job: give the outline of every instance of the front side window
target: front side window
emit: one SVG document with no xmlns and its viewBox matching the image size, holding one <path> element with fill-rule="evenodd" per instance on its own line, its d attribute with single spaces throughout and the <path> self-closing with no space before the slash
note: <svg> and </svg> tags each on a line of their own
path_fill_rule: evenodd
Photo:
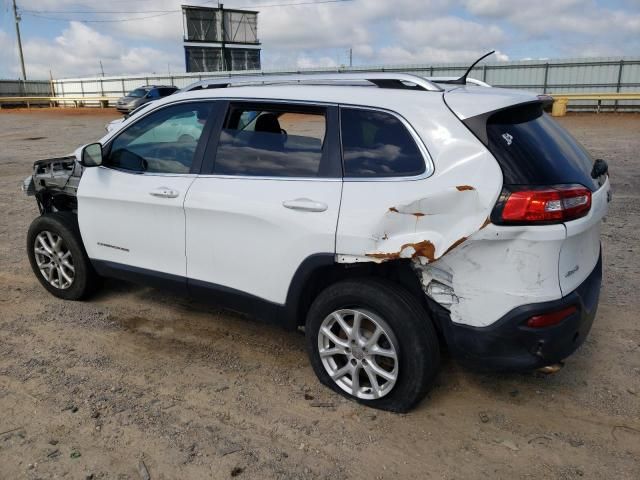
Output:
<svg viewBox="0 0 640 480">
<path fill-rule="evenodd" d="M 105 166 L 136 172 L 185 174 L 190 172 L 197 145 L 212 107 L 210 103 L 186 103 L 165 108 L 150 114 L 132 125 L 123 132 L 112 142 Z"/>
<path fill-rule="evenodd" d="M 220 134 L 213 173 L 224 175 L 296 177 L 316 177 L 322 174 L 321 167 L 324 157 L 324 147 L 326 132 L 326 109 L 318 107 L 273 107 L 254 105 L 231 104 L 224 126 Z"/>
<path fill-rule="evenodd" d="M 411 176 L 422 174 L 425 170 L 424 159 L 413 138 L 402 122 L 395 116 L 389 113 L 371 110 L 348 108 L 341 108 L 341 131 L 345 177 L 378 177 Z"/>
</svg>

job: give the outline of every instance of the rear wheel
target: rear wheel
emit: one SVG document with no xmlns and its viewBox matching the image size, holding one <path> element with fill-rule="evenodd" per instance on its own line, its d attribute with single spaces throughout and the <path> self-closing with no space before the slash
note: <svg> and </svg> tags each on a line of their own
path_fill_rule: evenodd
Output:
<svg viewBox="0 0 640 480">
<path fill-rule="evenodd" d="M 81 242 L 76 216 L 70 212 L 57 212 L 40 216 L 33 221 L 29 229 L 27 239 L 27 251 L 32 269 L 40 282 L 48 291 L 57 297 L 70 300 L 78 300 L 85 297 L 96 288 L 98 280 L 97 276 L 92 267 Z"/>
<path fill-rule="evenodd" d="M 397 285 L 376 279 L 362 279 L 339 282 L 327 288 L 316 299 L 309 310 L 306 326 L 307 348 L 315 373 L 323 383 L 342 395 L 375 408 L 401 412 L 408 410 L 426 395 L 439 369 L 440 356 L 436 333 L 427 313 L 413 296 Z"/>
</svg>

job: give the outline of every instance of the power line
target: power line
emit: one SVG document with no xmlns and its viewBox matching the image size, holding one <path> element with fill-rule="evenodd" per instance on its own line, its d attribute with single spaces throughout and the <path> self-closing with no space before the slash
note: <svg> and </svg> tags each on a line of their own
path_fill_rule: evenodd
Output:
<svg viewBox="0 0 640 480">
<path fill-rule="evenodd" d="M 64 18 L 58 17 L 50 17 L 45 15 L 41 15 L 37 13 L 23 13 L 23 16 L 28 16 L 41 19 L 56 21 L 66 22 L 70 22 L 74 21 L 84 23 L 110 23 L 125 22 L 136 21 L 159 17 L 164 16 L 171 14 L 179 13 L 181 11 L 169 11 L 171 12 L 162 13 L 141 17 L 130 18 L 108 19 L 103 19 L 99 20 L 93 19 Z"/>
<path fill-rule="evenodd" d="M 75 10 L 77 11 L 70 10 L 66 11 L 44 10 L 37 10 L 23 9 L 20 11 L 24 13 L 45 14 L 131 14 L 154 13 L 172 13 L 176 11 L 175 9 L 171 10 L 151 10 L 139 11 L 141 10 L 133 11 L 103 11 L 81 10 Z"/>
<path fill-rule="evenodd" d="M 110 11 L 86 10 L 41 10 L 21 9 L 22 15 L 35 16 L 52 20 L 70 21 L 74 19 L 65 19 L 57 17 L 49 17 L 46 15 L 69 14 L 88 14 L 92 15 L 113 14 L 156 14 L 144 17 L 139 17 L 132 19 L 111 19 L 99 20 L 87 19 L 78 21 L 93 22 L 104 22 L 133 21 L 181 12 L 181 9 L 165 10 L 139 10 L 135 11 L 129 10 L 114 10 Z M 315 1 L 291 2 L 286 2 L 274 4 L 255 4 L 251 5 L 234 7 L 239 9 L 258 8 L 256 9 L 289 6 L 301 6 L 342 3 L 353 1 L 354 0 L 317 0 Z M 217 3 L 217 1 L 211 1 L 204 4 Z M 205 6 L 203 4 L 195 6 Z"/>
</svg>

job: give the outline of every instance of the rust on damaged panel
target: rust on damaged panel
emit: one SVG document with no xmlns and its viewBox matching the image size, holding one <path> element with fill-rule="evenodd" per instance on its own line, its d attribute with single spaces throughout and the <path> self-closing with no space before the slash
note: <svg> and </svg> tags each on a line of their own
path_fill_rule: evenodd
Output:
<svg viewBox="0 0 640 480">
<path fill-rule="evenodd" d="M 392 213 L 396 213 L 400 214 L 411 215 L 416 217 L 418 218 L 423 217 L 427 214 L 420 212 L 403 212 L 399 211 L 396 207 L 390 207 L 388 211 Z"/>
<path fill-rule="evenodd" d="M 475 188 L 471 186 L 467 185 L 461 185 L 456 187 L 456 189 L 459 191 L 471 191 L 475 190 Z"/>
<path fill-rule="evenodd" d="M 435 260 L 435 247 L 432 242 L 425 240 L 420 242 L 404 244 L 398 252 L 382 253 L 369 253 L 365 256 L 381 260 L 391 260 L 403 258 L 415 258 L 422 257 L 426 258 L 431 262 Z M 412 254 L 403 255 L 408 249 L 413 249 Z"/>
</svg>

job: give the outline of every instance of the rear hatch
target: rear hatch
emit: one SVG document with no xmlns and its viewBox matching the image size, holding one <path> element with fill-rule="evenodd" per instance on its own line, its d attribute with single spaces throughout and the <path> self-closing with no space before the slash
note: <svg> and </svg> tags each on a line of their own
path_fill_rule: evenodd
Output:
<svg viewBox="0 0 640 480">
<path fill-rule="evenodd" d="M 567 295 L 581 284 L 593 270 L 600 256 L 600 230 L 602 218 L 606 215 L 609 193 L 608 175 L 604 170 L 594 172 L 594 161 L 587 151 L 560 125 L 544 112 L 542 102 L 533 94 L 497 89 L 467 88 L 446 92 L 445 100 L 451 109 L 487 147 L 496 159 L 502 169 L 504 189 L 492 218 L 493 223 L 508 225 L 528 225 L 562 223 L 566 229 L 567 237 L 561 248 L 559 262 L 559 282 L 563 295 Z M 540 212 L 521 216 L 516 207 L 527 203 L 542 205 Z M 479 94 L 477 103 L 472 100 L 472 93 Z M 511 199 L 511 218 L 506 213 Z"/>
</svg>

